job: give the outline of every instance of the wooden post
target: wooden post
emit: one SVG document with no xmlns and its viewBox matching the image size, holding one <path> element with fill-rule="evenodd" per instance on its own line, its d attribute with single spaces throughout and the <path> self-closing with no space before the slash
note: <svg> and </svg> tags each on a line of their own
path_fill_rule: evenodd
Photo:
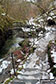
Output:
<svg viewBox="0 0 56 84">
<path fill-rule="evenodd" d="M 13 53 L 11 53 L 12 61 L 12 65 L 14 72 L 15 77 L 16 76 L 15 65 L 14 58 L 13 57 Z"/>
</svg>

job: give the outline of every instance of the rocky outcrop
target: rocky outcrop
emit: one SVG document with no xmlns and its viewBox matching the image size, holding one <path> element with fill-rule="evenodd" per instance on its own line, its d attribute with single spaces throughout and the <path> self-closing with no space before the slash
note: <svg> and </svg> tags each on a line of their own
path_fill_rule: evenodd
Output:
<svg viewBox="0 0 56 84">
<path fill-rule="evenodd" d="M 0 51 L 4 45 L 6 40 L 10 37 L 12 36 L 12 30 L 7 31 L 3 31 L 3 33 L 0 29 Z"/>
<path fill-rule="evenodd" d="M 55 21 L 50 19 L 47 21 L 48 25 L 48 26 L 55 25 L 56 25 Z"/>
<path fill-rule="evenodd" d="M 13 31 L 11 30 L 7 30 L 5 33 L 5 39 L 7 39 L 12 36 Z"/>
<path fill-rule="evenodd" d="M 44 50 L 40 48 L 39 48 L 36 53 L 37 55 L 38 56 L 42 59 L 40 60 L 45 60 L 46 56 L 45 58 L 46 54 L 46 49 Z"/>
</svg>

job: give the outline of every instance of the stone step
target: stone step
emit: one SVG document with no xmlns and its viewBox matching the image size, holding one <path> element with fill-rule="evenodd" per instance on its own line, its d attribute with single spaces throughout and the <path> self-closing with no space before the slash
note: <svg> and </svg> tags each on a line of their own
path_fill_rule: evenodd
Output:
<svg viewBox="0 0 56 84">
<path fill-rule="evenodd" d="M 37 74 L 35 75 L 27 75 L 29 76 L 25 75 L 18 75 L 18 79 L 32 79 L 30 78 L 34 79 L 38 79 L 42 77 L 42 75 L 41 74 Z"/>
<path fill-rule="evenodd" d="M 38 82 L 40 80 L 36 79 L 16 79 L 18 80 L 14 80 L 14 82 L 20 82 L 18 81 L 23 82 L 30 82 L 34 84 L 36 84 L 33 82 Z"/>
<path fill-rule="evenodd" d="M 14 81 L 9 84 L 25 84 L 25 82 L 15 81 Z"/>
<path fill-rule="evenodd" d="M 24 68 L 25 71 L 31 71 L 40 70 L 38 68 Z"/>
<path fill-rule="evenodd" d="M 56 80 L 54 79 L 50 79 L 52 80 L 41 80 L 40 83 L 43 84 L 56 84 Z"/>
<path fill-rule="evenodd" d="M 39 77 L 41 79 L 43 74 L 38 72 L 36 73 L 32 73 L 28 72 L 30 73 L 21 73 L 16 77 L 21 80 L 28 79 L 26 80 L 31 79 L 29 80 L 34 79 L 39 80 Z"/>
<path fill-rule="evenodd" d="M 37 83 L 38 84 L 39 81 L 39 84 L 56 84 L 56 80 L 48 80 L 50 79 L 46 80 L 43 80 L 31 79 L 32 80 L 28 79 L 19 80 L 21 79 L 15 79 L 14 81 L 9 84 L 36 84 Z"/>
<path fill-rule="evenodd" d="M 24 68 L 25 71 L 35 71 L 36 70 L 41 71 L 45 71 L 47 70 L 43 70 L 36 68 Z"/>
<path fill-rule="evenodd" d="M 29 74 L 31 73 L 27 74 L 29 73 L 26 74 L 24 73 L 20 73 L 19 75 L 24 76 L 38 76 L 43 74 L 41 73 L 35 73 Z"/>
</svg>

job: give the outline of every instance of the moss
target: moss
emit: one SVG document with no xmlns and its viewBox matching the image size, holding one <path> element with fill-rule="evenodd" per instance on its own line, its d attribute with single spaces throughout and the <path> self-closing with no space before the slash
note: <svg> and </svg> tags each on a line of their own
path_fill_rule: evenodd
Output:
<svg viewBox="0 0 56 84">
<path fill-rule="evenodd" d="M 51 47 L 52 41 L 50 41 L 48 45 L 47 54 L 48 52 L 48 60 L 50 65 L 51 71 L 52 72 L 55 77 L 56 75 L 56 68 L 54 68 L 55 63 L 54 63 L 52 58 L 51 57 Z"/>
<path fill-rule="evenodd" d="M 18 68 L 18 71 L 21 71 L 23 69 L 23 65 L 21 68 Z"/>
<path fill-rule="evenodd" d="M 51 52 L 51 47 L 52 41 L 50 41 L 47 47 L 48 59 L 50 66 L 51 67 L 53 67 L 54 63 L 51 57 L 51 53 L 50 50 Z"/>
<path fill-rule="evenodd" d="M 2 30 L 6 30 L 11 27 L 12 27 L 13 21 L 10 17 L 6 16 L 0 16 L 0 29 Z"/>
<path fill-rule="evenodd" d="M 4 84 L 8 84 L 12 79 L 13 81 L 13 78 L 9 78 Z"/>
<path fill-rule="evenodd" d="M 49 49 L 48 52 L 48 60 L 51 68 L 52 67 L 53 67 L 54 64 L 52 59 L 51 56 Z"/>
<path fill-rule="evenodd" d="M 9 36 L 8 29 L 11 28 L 12 28 L 13 21 L 12 18 L 11 18 L 8 16 L 2 14 L 5 13 L 0 4 L 0 56 L 1 54 L 1 49 L 2 49 L 4 45 L 6 40 L 7 40 Z M 1 36 L 1 34 L 2 34 L 2 35 Z"/>
<path fill-rule="evenodd" d="M 30 30 L 31 37 L 36 37 L 36 33 L 37 32 L 33 31 Z"/>
<path fill-rule="evenodd" d="M 18 27 L 23 26 L 26 24 L 26 21 L 18 20 L 20 21 L 17 20 L 15 21 L 13 21 L 13 26 L 20 26 Z"/>
<path fill-rule="evenodd" d="M 28 39 L 26 39 L 18 44 L 22 47 L 26 46 L 30 46 L 29 43 Z"/>
<path fill-rule="evenodd" d="M 0 29 L 3 30 L 8 30 L 6 29 L 12 27 L 13 21 L 13 19 L 8 16 L 4 15 L 1 15 L 6 12 L 3 10 L 1 4 L 0 7 Z"/>
<path fill-rule="evenodd" d="M 12 42 L 13 39 L 8 39 L 5 43 L 5 44 L 2 48 L 1 50 L 0 48 L 0 57 L 6 56 L 5 55 L 9 50 L 12 44 L 13 44 L 13 40 Z"/>
<path fill-rule="evenodd" d="M 30 54 L 33 53 L 36 48 L 32 47 L 30 50 Z"/>
<path fill-rule="evenodd" d="M 51 47 L 49 43 L 47 47 L 49 49 L 46 51 L 49 51 Z"/>
<path fill-rule="evenodd" d="M 51 71 L 55 77 L 56 75 L 56 68 L 53 67 L 51 70 Z"/>
<path fill-rule="evenodd" d="M 55 39 L 55 43 L 56 45 L 56 41 Z"/>
</svg>

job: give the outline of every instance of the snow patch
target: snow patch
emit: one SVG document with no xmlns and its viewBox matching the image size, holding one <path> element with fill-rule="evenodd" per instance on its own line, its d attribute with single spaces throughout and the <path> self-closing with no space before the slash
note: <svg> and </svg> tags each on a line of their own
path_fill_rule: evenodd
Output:
<svg viewBox="0 0 56 84">
<path fill-rule="evenodd" d="M 52 17 L 48 17 L 47 20 L 51 19 L 52 21 Z"/>
<path fill-rule="evenodd" d="M 10 63 L 10 61 L 5 61 L 7 60 L 3 61 L 1 67 L 2 69 L 6 69 Z"/>
<path fill-rule="evenodd" d="M 55 64 L 56 62 L 56 53 L 54 49 L 50 52 L 52 53 L 51 57 L 53 57 L 53 60 Z"/>
<path fill-rule="evenodd" d="M 50 73 L 50 79 L 54 79 L 53 73 Z"/>
</svg>

